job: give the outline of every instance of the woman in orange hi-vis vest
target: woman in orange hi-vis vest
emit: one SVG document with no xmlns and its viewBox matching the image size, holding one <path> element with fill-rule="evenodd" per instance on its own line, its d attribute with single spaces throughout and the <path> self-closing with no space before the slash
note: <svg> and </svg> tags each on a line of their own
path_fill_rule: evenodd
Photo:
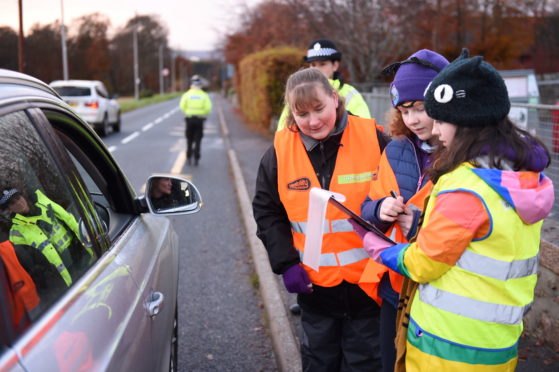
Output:
<svg viewBox="0 0 559 372">
<path fill-rule="evenodd" d="M 379 327 L 379 305 L 361 289 L 358 282 L 369 259 L 358 236 L 354 232 L 346 216 L 334 208 L 328 208 L 326 214 L 327 230 L 323 236 L 319 271 L 302 264 L 310 188 L 317 187 L 344 194 L 347 198 L 345 205 L 356 211 L 368 193 L 370 180 L 374 177 L 382 151 L 387 141 L 377 128 L 374 120 L 348 115 L 342 100 L 323 74 L 315 69 L 304 69 L 293 74 L 287 81 L 285 93 L 289 112 L 286 128 L 276 132 L 273 146 L 264 154 L 258 171 L 253 209 L 258 228 L 257 233 L 267 250 L 272 270 L 281 275 L 287 290 L 298 295 L 303 333 L 301 348 L 303 371 L 337 371 L 341 370 L 364 371 L 376 371 L 380 370 Z"/>
<path fill-rule="evenodd" d="M 429 83 L 449 62 L 441 55 L 432 51 L 424 49 L 413 54 L 406 60 L 394 63 L 385 68 L 384 73 L 396 73 L 390 88 L 393 110 L 389 130 L 394 139 L 386 148 L 381 159 L 377 177 L 372 181 L 369 195 L 361 207 L 361 215 L 385 232 L 397 242 L 403 243 L 415 235 L 424 200 L 429 195 L 432 185 L 427 179 L 425 172 L 430 163 L 431 154 L 437 146 L 437 138 L 432 134 L 433 120 L 426 115 L 423 103 L 423 94 Z M 371 296 L 378 296 L 382 298 L 380 325 L 380 331 L 383 371 L 388 372 L 394 370 L 395 356 L 396 315 L 399 295 L 402 287 L 403 277 L 391 270 L 377 265 L 369 264 L 362 275 L 360 282 Z"/>
</svg>

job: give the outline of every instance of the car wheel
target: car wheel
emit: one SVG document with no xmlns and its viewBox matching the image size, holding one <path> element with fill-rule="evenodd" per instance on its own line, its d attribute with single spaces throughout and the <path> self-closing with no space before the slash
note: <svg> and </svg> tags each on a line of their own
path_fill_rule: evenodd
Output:
<svg viewBox="0 0 559 372">
<path fill-rule="evenodd" d="M 176 304 L 175 309 L 175 313 L 173 323 L 173 327 L 170 339 L 170 355 L 169 368 L 169 372 L 177 372 L 178 354 L 178 309 Z"/>
<path fill-rule="evenodd" d="M 117 114 L 117 119 L 113 124 L 113 131 L 116 132 L 120 132 L 121 126 L 121 115 L 120 110 Z"/>
<path fill-rule="evenodd" d="M 98 132 L 101 137 L 103 137 L 107 135 L 108 119 L 108 117 L 106 113 L 104 114 L 103 120 L 101 124 L 98 129 Z"/>
</svg>

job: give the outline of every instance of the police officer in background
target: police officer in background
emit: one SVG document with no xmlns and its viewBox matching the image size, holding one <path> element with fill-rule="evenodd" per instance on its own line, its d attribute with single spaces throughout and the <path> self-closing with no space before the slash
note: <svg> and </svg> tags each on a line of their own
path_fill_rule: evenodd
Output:
<svg viewBox="0 0 559 372">
<path fill-rule="evenodd" d="M 211 101 L 207 93 L 202 90 L 202 83 L 198 75 L 193 75 L 191 81 L 191 88 L 183 94 L 180 103 L 180 108 L 183 112 L 185 116 L 186 126 L 187 154 L 187 161 L 188 165 L 192 165 L 192 160 L 194 157 L 194 165 L 198 165 L 200 157 L 200 148 L 203 135 L 203 125 L 206 118 L 210 113 L 212 106 Z"/>
<path fill-rule="evenodd" d="M 303 59 L 304 62 L 309 64 L 309 68 L 314 68 L 319 70 L 328 78 L 330 83 L 333 87 L 344 100 L 345 104 L 345 109 L 352 115 L 371 119 L 371 115 L 368 106 L 363 97 L 354 87 L 344 82 L 340 73 L 341 53 L 332 41 L 325 39 L 319 39 L 311 42 L 307 50 L 307 54 Z M 285 128 L 288 111 L 286 106 L 285 106 L 278 121 L 277 131 Z"/>
</svg>

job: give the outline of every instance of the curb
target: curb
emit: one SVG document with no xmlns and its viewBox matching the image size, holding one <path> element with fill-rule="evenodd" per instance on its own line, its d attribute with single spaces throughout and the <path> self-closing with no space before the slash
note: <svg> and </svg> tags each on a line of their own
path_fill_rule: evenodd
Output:
<svg viewBox="0 0 559 372">
<path fill-rule="evenodd" d="M 274 274 L 271 270 L 266 250 L 256 235 L 256 224 L 253 217 L 251 203 L 242 172 L 235 152 L 232 148 L 228 136 L 229 132 L 224 117 L 221 106 L 218 106 L 218 110 L 221 129 L 227 151 L 243 222 L 259 282 L 259 287 L 267 315 L 276 362 L 279 371 L 285 372 L 302 370 L 300 351 L 291 327 L 285 307 L 279 293 L 280 289 Z"/>
</svg>

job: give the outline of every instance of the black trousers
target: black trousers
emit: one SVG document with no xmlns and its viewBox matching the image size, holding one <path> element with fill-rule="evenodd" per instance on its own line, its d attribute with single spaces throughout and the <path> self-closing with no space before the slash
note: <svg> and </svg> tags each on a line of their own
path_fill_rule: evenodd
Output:
<svg viewBox="0 0 559 372">
<path fill-rule="evenodd" d="M 396 321 L 397 309 L 394 307 L 387 301 L 383 301 L 380 312 L 380 337 L 382 357 L 383 372 L 393 372 L 396 358 L 395 340 L 396 334 Z"/>
<path fill-rule="evenodd" d="M 375 313 L 373 317 L 352 319 L 353 318 L 335 318 L 307 312 L 303 310 L 301 319 L 303 331 L 301 346 L 302 361 L 303 371 L 337 372 L 344 371 L 382 371 L 379 338 L 379 314 Z"/>
<path fill-rule="evenodd" d="M 203 127 L 205 118 L 201 117 L 190 117 L 186 118 L 185 117 L 186 125 L 187 155 L 187 159 L 193 158 L 197 161 L 200 157 L 201 143 L 203 135 Z"/>
</svg>

